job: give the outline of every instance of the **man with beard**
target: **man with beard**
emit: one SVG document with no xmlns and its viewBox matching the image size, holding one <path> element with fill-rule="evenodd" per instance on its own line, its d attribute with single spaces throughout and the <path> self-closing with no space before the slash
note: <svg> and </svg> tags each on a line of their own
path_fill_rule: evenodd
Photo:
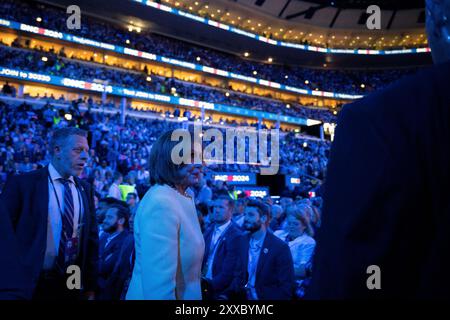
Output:
<svg viewBox="0 0 450 320">
<path fill-rule="evenodd" d="M 295 282 L 294 277 L 293 260 L 288 245 L 267 230 L 270 220 L 270 211 L 267 204 L 253 200 L 250 200 L 245 209 L 244 223 L 243 228 L 249 233 L 243 236 L 242 240 L 239 244 L 239 251 L 236 275 L 238 275 L 231 286 L 230 290 L 226 292 L 227 297 L 231 299 L 266 300 L 287 300 L 291 299 L 293 295 Z"/>
<path fill-rule="evenodd" d="M 127 239 L 129 234 L 128 230 L 129 211 L 128 207 L 121 205 L 112 205 L 106 212 L 103 224 L 103 233 L 100 239 L 99 252 L 99 299 L 104 300 L 109 300 L 114 298 L 110 282 L 112 278 L 111 276 L 118 260 L 125 239 Z"/>
</svg>

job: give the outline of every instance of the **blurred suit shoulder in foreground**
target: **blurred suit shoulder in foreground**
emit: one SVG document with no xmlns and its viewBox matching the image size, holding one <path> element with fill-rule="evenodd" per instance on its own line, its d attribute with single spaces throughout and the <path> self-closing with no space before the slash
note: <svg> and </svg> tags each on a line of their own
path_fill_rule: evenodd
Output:
<svg viewBox="0 0 450 320">
<path fill-rule="evenodd" d="M 327 179 L 325 186 L 323 224 L 318 236 L 312 286 L 309 291 L 309 298 L 318 299 L 369 298 L 449 298 L 450 294 L 450 198 L 448 194 L 450 181 L 450 62 L 434 66 L 343 108 L 338 123 L 336 137 L 331 150 Z M 372 264 L 381 268 L 381 290 L 369 290 L 366 283 L 369 276 L 367 269 Z"/>
</svg>

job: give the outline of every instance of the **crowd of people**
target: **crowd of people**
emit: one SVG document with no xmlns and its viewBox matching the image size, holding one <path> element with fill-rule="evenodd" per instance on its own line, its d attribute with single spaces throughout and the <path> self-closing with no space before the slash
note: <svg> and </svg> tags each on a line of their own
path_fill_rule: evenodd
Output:
<svg viewBox="0 0 450 320">
<path fill-rule="evenodd" d="M 145 30 L 139 33 L 129 31 L 110 23 L 84 16 L 80 31 L 76 31 L 77 35 L 105 42 L 128 47 L 169 57 L 176 58 L 193 63 L 197 63 L 228 71 L 239 70 L 240 74 L 252 77 L 256 77 L 296 87 L 312 90 L 319 89 L 319 90 L 352 94 L 366 94 L 374 90 L 380 89 L 406 75 L 416 72 L 416 68 L 379 70 L 345 70 L 315 69 L 296 66 L 288 66 L 271 63 L 262 63 L 223 53 L 209 48 L 205 48 L 151 33 Z M 0 17 L 63 32 L 73 32 L 64 28 L 66 24 L 66 15 L 63 10 L 42 4 L 5 0 L 0 3 Z M 40 22 L 35 21 L 37 17 L 41 18 Z M 200 57 L 200 62 L 196 59 Z"/>
<path fill-rule="evenodd" d="M 251 96 L 237 92 L 232 92 L 188 83 L 171 78 L 166 78 L 153 75 L 148 82 L 148 74 L 144 72 L 138 72 L 107 67 L 96 64 L 88 64 L 61 57 L 55 53 L 47 52 L 47 53 L 17 49 L 12 47 L 0 46 L 0 58 L 4 67 L 16 68 L 53 75 L 89 81 L 99 80 L 107 81 L 109 85 L 118 85 L 131 89 L 144 90 L 166 94 L 175 95 L 186 98 L 229 105 L 279 114 L 319 120 L 326 122 L 336 122 L 336 116 L 328 109 L 316 109 L 305 107 L 295 103 L 289 104 L 289 108 L 281 101 Z"/>
<path fill-rule="evenodd" d="M 141 200 L 150 186 L 149 167 L 149 154 L 156 139 L 163 132 L 180 127 L 179 123 L 162 120 L 146 120 L 128 117 L 125 125 L 121 125 L 119 115 L 108 116 L 102 113 L 90 112 L 80 112 L 75 103 L 69 110 L 57 109 L 49 103 L 43 106 L 22 103 L 15 105 L 0 100 L 0 190 L 10 176 L 33 171 L 45 167 L 53 156 L 49 152 L 52 129 L 75 126 L 89 132 L 90 147 L 89 156 L 79 177 L 93 186 L 100 244 L 99 251 L 99 299 L 123 299 L 129 282 L 132 265 L 128 264 L 133 253 L 133 219 Z M 268 221 L 266 227 L 291 246 L 297 278 L 297 296 L 302 297 L 308 279 L 314 243 L 314 229 L 320 225 L 320 198 L 308 199 L 308 191 L 319 186 L 311 184 L 312 180 L 317 184 L 323 178 L 329 144 L 327 142 L 298 139 L 292 134 L 286 134 L 280 148 L 281 174 L 299 174 L 314 177 L 310 182 L 306 178 L 302 188 L 287 189 L 283 192 L 280 203 L 268 196 L 263 199 L 250 199 L 243 193 L 237 195 L 233 186 L 221 181 L 213 181 L 207 178 L 210 171 L 257 172 L 258 167 L 247 165 L 210 165 L 205 168 L 203 178 L 190 189 L 195 200 L 199 222 L 205 235 L 218 223 L 233 221 L 242 234 L 245 230 L 243 215 L 246 207 L 259 208 L 262 204 L 268 211 L 261 211 Z M 212 299 L 222 299 L 225 293 L 214 287 L 212 280 L 204 278 L 205 294 Z M 224 205 L 228 215 L 224 218 L 219 216 L 221 201 L 228 197 Z M 70 121 L 63 115 L 69 112 L 74 115 Z M 288 295 L 279 298 L 292 298 Z"/>
<path fill-rule="evenodd" d="M 328 141 L 301 138 L 294 132 L 284 132 L 280 141 L 280 174 L 301 176 L 301 187 L 286 187 L 275 196 L 256 197 L 237 190 L 231 182 L 215 181 L 209 173 L 216 171 L 259 172 L 262 167 L 254 164 L 207 164 L 203 161 L 192 162 L 190 157 L 198 155 L 197 134 L 191 131 L 192 121 L 150 120 L 108 111 L 91 107 L 80 109 L 80 99 L 65 107 L 40 100 L 15 99 L 15 88 L 5 83 L 0 98 L 0 250 L 0 299 L 71 300 L 264 300 L 323 299 L 440 299 L 450 297 L 450 283 L 445 266 L 449 264 L 448 218 L 449 150 L 442 147 L 448 140 L 448 87 L 450 71 L 447 17 L 450 13 L 448 2 L 427 1 L 426 27 L 435 67 L 348 106 L 339 121 L 339 129 L 331 153 Z M 56 57 L 36 59 L 37 52 L 9 48 L 0 51 L 0 58 L 8 66 L 19 66 L 55 74 L 105 78 L 140 86 L 132 72 L 98 68 Z M 119 42 L 128 39 L 141 49 L 154 44 L 153 50 L 186 54 L 183 48 L 195 56 L 200 50 L 166 40 L 151 42 L 158 37 L 143 34 L 130 36 L 100 22 L 90 21 L 81 31 L 84 35 Z M 0 6 L 7 18 L 24 18 L 30 24 L 38 13 L 43 25 L 56 28 L 62 16 L 39 4 L 18 3 L 6 0 Z M 343 73 L 327 73 L 325 79 L 318 75 L 319 82 L 337 85 Z M 173 133 L 188 136 L 188 148 L 181 151 Z M 244 143 L 250 151 L 262 146 L 250 140 Z M 164 86 L 178 86 L 170 78 Z M 210 65 L 217 63 L 212 52 Z M 179 163 L 173 157 L 181 157 L 185 158 Z M 321 184 L 326 179 L 324 194 Z"/>
<path fill-rule="evenodd" d="M 25 172 L 38 168 L 48 162 L 48 142 L 49 128 L 56 126 L 66 126 L 77 125 L 88 130 L 91 134 L 91 151 L 90 158 L 81 176 L 90 179 L 95 186 L 100 198 L 104 198 L 113 182 L 114 171 L 119 171 L 130 185 L 148 186 L 147 160 L 152 143 L 160 133 L 178 127 L 182 127 L 182 123 L 165 120 L 148 120 L 131 117 L 127 117 L 125 125 L 120 125 L 120 114 L 109 116 L 103 113 L 87 112 L 80 112 L 77 108 L 77 104 L 72 105 L 68 111 L 74 115 L 70 121 L 65 118 L 66 111 L 56 108 L 49 103 L 42 107 L 25 104 L 15 106 L 1 101 L 2 107 L 0 111 L 0 121 L 2 125 L 0 132 L 1 159 L 0 163 L 1 183 L 5 182 L 7 174 Z M 288 132 L 280 140 L 280 166 L 279 173 L 309 177 L 304 182 L 303 189 L 294 191 L 297 193 L 307 192 L 325 178 L 325 171 L 330 143 L 325 141 L 296 138 L 294 132 Z M 259 172 L 259 168 L 253 165 L 245 164 L 212 164 L 208 167 L 213 171 Z"/>
</svg>

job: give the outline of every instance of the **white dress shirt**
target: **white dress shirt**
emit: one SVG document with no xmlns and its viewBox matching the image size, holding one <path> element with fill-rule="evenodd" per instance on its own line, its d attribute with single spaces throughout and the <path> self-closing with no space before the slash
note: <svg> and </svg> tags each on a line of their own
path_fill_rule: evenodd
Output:
<svg viewBox="0 0 450 320">
<path fill-rule="evenodd" d="M 211 279 L 213 278 L 212 273 L 212 268 L 215 255 L 217 247 L 217 243 L 219 239 L 220 239 L 222 235 L 231 223 L 231 221 L 229 221 L 224 224 L 220 226 L 216 226 L 214 229 L 210 245 L 210 249 L 207 264 L 208 262 L 208 267 L 207 272 L 205 276 L 206 278 Z"/>
<path fill-rule="evenodd" d="M 108 193 L 108 197 L 111 197 L 123 201 L 121 191 L 119 187 L 120 186 L 115 183 L 113 183 L 110 187 Z"/>
<path fill-rule="evenodd" d="M 51 270 L 54 266 L 55 261 L 58 254 L 59 247 L 62 230 L 62 215 L 64 211 L 64 185 L 60 180 L 62 177 L 51 163 L 50 163 L 48 167 L 50 179 L 53 181 L 53 185 L 49 180 L 48 183 L 49 200 L 48 209 L 47 238 L 47 243 L 44 261 L 44 270 Z M 71 189 L 74 205 L 74 232 L 72 236 L 76 236 L 83 213 L 83 207 L 81 199 L 81 195 L 77 190 L 73 177 L 69 177 L 69 185 Z M 60 210 L 56 197 L 58 197 L 62 212 Z M 56 190 L 56 194 L 55 196 L 55 188 Z"/>
<path fill-rule="evenodd" d="M 245 213 L 244 215 L 243 213 L 233 217 L 233 221 L 240 227 L 242 228 L 244 223 L 245 215 Z"/>
<path fill-rule="evenodd" d="M 266 232 L 261 239 L 257 240 L 252 237 L 250 239 L 249 246 L 247 271 L 249 276 L 247 286 L 250 290 L 248 298 L 251 300 L 258 300 L 258 298 L 255 286 L 256 282 L 256 276 L 257 268 L 261 252 L 267 232 Z"/>
</svg>

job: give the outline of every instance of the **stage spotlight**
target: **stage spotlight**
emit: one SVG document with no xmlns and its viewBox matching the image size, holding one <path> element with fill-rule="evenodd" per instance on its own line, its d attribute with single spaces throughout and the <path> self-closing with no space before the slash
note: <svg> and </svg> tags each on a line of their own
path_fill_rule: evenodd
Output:
<svg viewBox="0 0 450 320">
<path fill-rule="evenodd" d="M 67 121 L 71 121 L 72 119 L 72 115 L 68 113 L 64 115 L 64 117 Z"/>
<path fill-rule="evenodd" d="M 42 20 L 42 18 L 41 17 L 37 17 L 36 20 L 37 22 L 41 22 Z"/>
</svg>

